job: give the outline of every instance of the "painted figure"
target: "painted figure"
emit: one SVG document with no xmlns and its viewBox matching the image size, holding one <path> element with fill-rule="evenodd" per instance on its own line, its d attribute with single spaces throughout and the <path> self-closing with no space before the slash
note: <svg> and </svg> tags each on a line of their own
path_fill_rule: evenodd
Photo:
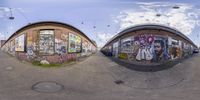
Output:
<svg viewBox="0 0 200 100">
<path fill-rule="evenodd" d="M 160 61 L 163 57 L 163 51 L 164 43 L 162 41 L 158 40 L 157 39 L 154 43 L 154 47 L 155 51 L 154 61 L 156 62 Z"/>
<path fill-rule="evenodd" d="M 152 45 L 154 41 L 155 36 L 154 38 L 154 36 L 150 34 L 151 35 L 147 34 L 149 35 L 145 34 L 140 35 L 135 37 L 135 42 L 139 41 L 138 42 L 139 46 L 139 49 L 136 56 L 136 59 L 140 61 L 140 60 L 144 60 L 151 61 L 153 58 L 153 50 Z"/>
</svg>

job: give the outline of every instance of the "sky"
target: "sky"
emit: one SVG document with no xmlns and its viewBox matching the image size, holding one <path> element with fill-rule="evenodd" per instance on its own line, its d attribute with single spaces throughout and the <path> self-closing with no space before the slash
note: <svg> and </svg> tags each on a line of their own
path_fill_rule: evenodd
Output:
<svg viewBox="0 0 200 100">
<path fill-rule="evenodd" d="M 72 25 L 77 28 L 84 32 L 89 38 L 96 41 L 98 46 L 102 47 L 108 40 L 121 31 L 129 27 L 136 25 L 152 23 L 153 24 L 159 24 L 171 27 L 176 29 L 180 31 L 188 37 L 198 46 L 200 46 L 200 1 L 196 0 L 160 0 L 83 0 L 23 0 L 0 0 L 0 39 L 6 39 L 10 37 L 15 31 L 28 24 L 41 21 L 57 21 L 66 23 Z M 8 20 L 11 15 L 11 11 L 14 18 L 15 16 L 15 20 Z M 174 9 L 175 5 L 179 7 L 179 9 Z"/>
</svg>

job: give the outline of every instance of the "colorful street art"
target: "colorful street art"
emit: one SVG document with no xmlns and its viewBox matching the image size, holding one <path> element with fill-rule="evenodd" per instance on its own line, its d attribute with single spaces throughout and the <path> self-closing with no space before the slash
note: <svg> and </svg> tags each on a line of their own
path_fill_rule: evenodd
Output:
<svg viewBox="0 0 200 100">
<path fill-rule="evenodd" d="M 153 45 L 154 47 L 153 43 L 155 38 L 153 35 L 142 34 L 144 35 L 135 36 L 134 39 L 134 45 L 137 47 L 135 51 L 136 53 L 135 52 L 136 58 L 136 60 L 147 60 L 149 61 L 153 59 L 154 52 L 153 51 Z"/>
<path fill-rule="evenodd" d="M 17 57 L 18 57 L 19 60 L 23 60 L 26 61 L 27 59 L 27 57 L 25 53 L 23 53 L 19 52 Z"/>
<path fill-rule="evenodd" d="M 83 53 L 87 52 L 88 48 L 88 42 L 87 41 L 83 41 L 82 44 L 82 53 Z"/>
<path fill-rule="evenodd" d="M 168 41 L 169 51 L 170 59 L 174 59 L 181 58 L 183 55 L 182 45 L 182 41 L 179 41 L 175 39 L 173 39 L 170 37 L 169 39 L 168 37 Z"/>
<path fill-rule="evenodd" d="M 138 52 L 139 45 L 135 44 L 134 43 L 134 37 L 132 36 L 130 37 L 128 37 L 121 40 L 121 54 L 118 56 L 123 59 L 129 58 L 127 59 L 132 60 L 136 59 L 135 58 L 134 55 L 135 57 L 137 50 Z"/>
<path fill-rule="evenodd" d="M 78 36 L 71 33 L 69 33 L 69 45 L 68 52 L 73 53 L 77 52 L 81 52 L 81 37 Z"/>
<path fill-rule="evenodd" d="M 66 49 L 67 45 L 67 43 L 62 40 L 58 39 L 55 39 L 55 52 L 60 55 L 67 53 Z"/>
<path fill-rule="evenodd" d="M 113 56 L 118 57 L 118 53 L 119 41 L 118 41 L 114 43 L 113 46 Z"/>
<path fill-rule="evenodd" d="M 121 40 L 121 52 L 124 53 L 133 53 L 133 51 L 134 47 L 133 49 L 134 37 L 132 36 L 130 37 L 128 37 Z"/>
<path fill-rule="evenodd" d="M 190 54 L 191 50 L 190 49 L 190 45 L 186 43 L 183 43 L 183 56 L 188 56 Z"/>
<path fill-rule="evenodd" d="M 24 51 L 25 49 L 25 42 L 24 44 L 25 40 L 25 35 L 23 35 L 25 34 L 21 35 L 16 38 L 15 39 L 15 51 Z"/>
<path fill-rule="evenodd" d="M 46 54 L 54 54 L 54 31 L 52 30 L 44 30 L 40 31 L 40 32 L 39 36 L 40 34 L 39 39 L 39 53 Z"/>
<path fill-rule="evenodd" d="M 82 49 L 81 56 L 88 56 L 95 52 L 96 48 L 89 42 L 85 40 L 82 40 Z"/>
<path fill-rule="evenodd" d="M 48 29 L 47 24 L 43 25 L 45 26 L 44 28 L 42 23 L 42 26 L 37 26 L 37 25 L 32 28 L 22 29 L 19 33 L 15 33 L 5 44 L 1 49 L 2 50 L 11 54 L 21 60 L 24 60 L 30 62 L 37 62 L 46 61 L 50 63 L 48 64 L 59 63 L 64 63 L 69 61 L 73 61 L 79 59 L 84 54 L 88 56 L 93 53 L 91 52 L 97 49 L 96 48 L 95 44 L 91 42 L 91 40 L 84 36 L 81 36 L 84 34 L 77 31 L 75 30 L 77 29 L 71 28 L 63 27 L 63 23 L 62 25 L 55 26 L 50 24 L 51 29 Z M 82 43 L 82 40 L 84 40 L 87 42 Z M 25 33 L 23 34 L 21 36 L 21 33 Z"/>
<path fill-rule="evenodd" d="M 121 45 L 120 57 L 122 58 L 128 59 L 130 61 L 143 61 L 158 62 L 162 60 L 170 59 L 169 58 L 169 56 L 167 42 L 167 38 L 165 38 L 161 36 L 157 36 L 150 34 L 140 34 L 142 35 L 128 37 L 121 40 Z M 122 56 L 123 54 L 123 57 L 121 57 Z M 126 57 L 128 58 L 125 58 Z"/>
<path fill-rule="evenodd" d="M 27 46 L 27 53 L 26 54 L 28 59 L 32 59 L 36 56 L 33 50 L 34 50 L 34 47 L 32 45 L 28 45 L 30 46 Z"/>
<path fill-rule="evenodd" d="M 76 45 L 76 52 L 81 52 L 81 37 L 77 36 L 76 36 L 76 43 L 75 41 Z"/>
<path fill-rule="evenodd" d="M 26 48 L 26 54 L 28 59 L 34 59 L 36 56 L 34 52 L 35 50 L 36 52 L 36 45 L 33 41 L 33 37 L 31 33 L 27 33 L 27 37 Z"/>
<path fill-rule="evenodd" d="M 15 41 L 13 40 L 11 40 L 10 44 L 10 48 L 9 53 L 13 55 L 15 54 Z"/>
<path fill-rule="evenodd" d="M 162 37 L 155 37 L 154 44 L 154 49 L 153 47 L 154 51 L 151 51 L 151 54 L 153 54 L 153 61 L 156 62 L 164 61 L 169 59 L 169 56 L 167 43 L 167 39 Z"/>
<path fill-rule="evenodd" d="M 83 41 L 82 44 L 82 51 L 81 55 L 83 56 L 87 56 L 89 51 L 89 43 L 87 41 Z"/>
<path fill-rule="evenodd" d="M 126 59 L 130 61 L 136 61 L 140 62 L 147 61 L 151 63 L 156 62 L 154 63 L 158 63 L 170 60 L 171 59 L 179 59 L 185 56 L 192 54 L 193 48 L 192 46 L 188 44 L 183 42 L 184 41 L 173 39 L 175 38 L 165 36 L 148 34 L 140 34 L 140 35 L 125 37 L 127 38 L 122 38 L 118 47 L 120 47 L 120 49 L 117 49 L 117 45 L 114 45 L 117 43 L 113 43 L 112 48 L 112 56 L 114 56 L 118 55 L 118 58 L 122 59 Z M 104 48 L 107 53 L 108 53 L 109 49 L 106 49 L 110 46 Z M 121 51 L 116 51 L 119 50 Z M 120 53 L 115 53 L 118 52 Z"/>
<path fill-rule="evenodd" d="M 27 33 L 27 45 L 29 46 L 33 44 L 33 37 L 31 33 Z"/>
<path fill-rule="evenodd" d="M 69 41 L 68 52 L 73 53 L 71 52 L 76 52 L 76 46 L 75 48 L 76 44 L 75 39 L 75 35 L 71 34 L 69 34 Z"/>
</svg>

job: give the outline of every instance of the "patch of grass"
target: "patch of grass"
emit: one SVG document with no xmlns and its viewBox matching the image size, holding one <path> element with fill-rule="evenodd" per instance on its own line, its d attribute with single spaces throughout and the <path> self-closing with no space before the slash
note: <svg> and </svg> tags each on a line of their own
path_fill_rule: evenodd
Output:
<svg viewBox="0 0 200 100">
<path fill-rule="evenodd" d="M 64 67 L 70 65 L 74 65 L 72 64 L 78 63 L 74 60 L 66 62 L 65 62 L 61 64 L 41 64 L 40 61 L 34 61 L 31 63 L 35 66 L 46 68 L 53 68 Z"/>
</svg>

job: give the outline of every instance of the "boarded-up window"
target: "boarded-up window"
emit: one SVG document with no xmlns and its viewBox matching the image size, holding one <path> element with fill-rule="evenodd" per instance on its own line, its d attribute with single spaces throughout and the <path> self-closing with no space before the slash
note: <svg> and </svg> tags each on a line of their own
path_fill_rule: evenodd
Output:
<svg viewBox="0 0 200 100">
<path fill-rule="evenodd" d="M 39 53 L 44 54 L 54 54 L 54 31 L 52 30 L 41 30 L 39 36 Z"/>
<path fill-rule="evenodd" d="M 25 35 L 24 34 L 16 38 L 15 39 L 15 51 L 24 51 L 25 43 L 24 44 L 25 39 Z"/>
<path fill-rule="evenodd" d="M 133 46 L 134 42 L 134 37 L 132 36 L 125 38 L 121 40 L 121 53 L 133 53 L 133 48 L 134 50 Z"/>
<path fill-rule="evenodd" d="M 77 52 L 81 52 L 81 37 L 78 36 L 71 33 L 69 35 L 69 45 L 68 52 L 72 53 Z"/>
</svg>

